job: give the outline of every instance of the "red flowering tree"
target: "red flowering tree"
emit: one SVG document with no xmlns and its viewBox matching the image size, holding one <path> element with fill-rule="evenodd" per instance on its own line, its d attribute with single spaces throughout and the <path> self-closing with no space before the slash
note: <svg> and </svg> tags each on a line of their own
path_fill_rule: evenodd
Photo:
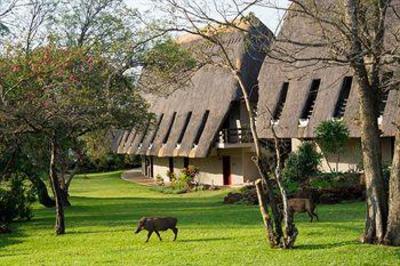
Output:
<svg viewBox="0 0 400 266">
<path fill-rule="evenodd" d="M 56 202 L 56 234 L 65 234 L 64 209 L 67 199 L 64 176 L 58 174 L 62 158 L 61 154 L 66 154 L 79 137 L 92 132 L 114 128 L 126 128 L 139 127 L 149 119 L 146 103 L 135 90 L 128 78 L 122 75 L 115 75 L 116 69 L 101 56 L 93 52 L 89 53 L 83 47 L 76 47 L 64 49 L 50 45 L 33 50 L 28 56 L 22 52 L 16 52 L 5 54 L 0 60 L 0 114 L 1 134 L 34 134 L 42 139 L 43 143 L 47 143 L 49 154 L 49 176 Z"/>
</svg>

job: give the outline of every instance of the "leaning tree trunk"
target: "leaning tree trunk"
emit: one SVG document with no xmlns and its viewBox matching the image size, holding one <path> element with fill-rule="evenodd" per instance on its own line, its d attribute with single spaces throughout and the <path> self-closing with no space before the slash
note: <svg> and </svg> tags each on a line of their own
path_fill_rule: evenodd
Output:
<svg viewBox="0 0 400 266">
<path fill-rule="evenodd" d="M 400 130 L 397 130 L 394 150 L 394 154 L 391 173 L 389 184 L 389 212 L 388 219 L 387 230 L 384 241 L 384 244 L 389 245 L 400 246 Z"/>
<path fill-rule="evenodd" d="M 38 196 L 39 203 L 48 208 L 56 207 L 55 206 L 55 200 L 50 197 L 48 193 L 48 190 L 46 184 L 39 178 L 41 177 L 30 175 L 32 174 L 28 174 L 27 173 L 28 177 L 35 188 L 37 192 Z"/>
<path fill-rule="evenodd" d="M 58 176 L 57 177 L 56 161 L 58 149 L 57 144 L 56 138 L 54 135 L 53 138 L 51 142 L 51 146 L 50 167 L 49 176 L 52 183 L 52 186 L 54 191 L 56 204 L 56 218 L 55 231 L 56 235 L 65 234 L 65 230 L 64 211 L 62 193 L 63 193 L 61 189 Z"/>
<path fill-rule="evenodd" d="M 362 85 L 363 82 L 361 81 L 359 92 L 360 96 L 360 109 L 361 131 L 361 135 L 362 155 L 365 178 L 367 201 L 367 214 L 364 234 L 362 237 L 362 242 L 367 243 L 382 243 L 386 231 L 387 213 L 387 204 L 386 206 L 387 197 L 383 178 L 381 160 L 381 149 L 379 128 L 377 120 L 377 111 L 376 96 L 374 92 L 371 88 Z"/>
</svg>

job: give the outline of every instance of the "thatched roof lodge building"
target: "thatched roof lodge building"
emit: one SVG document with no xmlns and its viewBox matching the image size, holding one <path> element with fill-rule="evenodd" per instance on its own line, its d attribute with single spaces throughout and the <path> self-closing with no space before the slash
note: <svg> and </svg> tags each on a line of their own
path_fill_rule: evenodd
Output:
<svg viewBox="0 0 400 266">
<path fill-rule="evenodd" d="M 248 126 L 247 112 L 241 99 L 241 92 L 238 84 L 230 70 L 212 64 L 200 68 L 192 77 L 190 83 L 166 96 L 148 95 L 146 97 L 151 105 L 150 111 L 156 115 L 156 125 L 148 130 L 124 132 L 120 135 L 116 143 L 118 152 L 123 153 L 142 155 L 143 159 L 143 173 L 150 178 L 159 175 L 167 181 L 167 171 L 178 173 L 180 169 L 192 164 L 200 169 L 199 181 L 206 184 L 221 185 L 235 185 L 242 184 L 257 177 L 257 171 L 251 159 L 253 152 L 253 146 Z M 249 88 L 255 88 L 250 93 L 253 101 L 257 101 L 257 94 L 256 85 L 258 74 L 265 56 L 259 49 L 249 49 L 249 42 L 260 42 L 260 38 L 252 35 L 260 34 L 263 39 L 267 36 L 272 37 L 272 33 L 259 21 L 253 21 L 247 25 L 248 29 L 247 33 L 237 30 L 231 30 L 219 33 L 232 59 L 240 68 Z M 186 47 L 206 47 L 209 52 L 215 53 L 218 48 L 195 36 L 183 36 L 177 42 Z M 262 43 L 268 46 L 269 39 Z"/>
<path fill-rule="evenodd" d="M 322 43 L 318 41 L 322 34 L 319 27 L 302 14 L 292 10 L 296 4 L 292 4 L 284 19 L 278 39 L 291 41 L 274 42 L 272 51 L 286 51 L 281 54 L 274 53 L 265 60 L 259 75 L 259 92 L 257 129 L 260 137 L 267 139 L 272 137 L 271 128 L 273 126 L 279 137 L 291 140 L 292 150 L 296 149 L 301 142 L 315 137 L 315 128 L 323 121 L 333 119 L 342 119 L 349 129 L 351 138 L 340 158 L 339 171 L 357 170 L 361 161 L 359 106 L 357 83 L 350 67 L 345 65 L 329 64 L 304 60 L 295 62 L 284 56 L 291 56 L 287 51 L 297 58 L 306 59 L 326 55 L 328 52 L 326 48 L 317 47 L 307 47 L 300 44 L 313 42 Z M 389 162 L 393 155 L 395 127 L 394 123 L 399 114 L 399 90 L 391 90 L 382 96 L 378 121 L 381 131 L 382 160 Z M 319 4 L 335 4 L 335 0 L 320 0 Z M 327 158 L 333 163 L 337 158 Z M 398 5 L 400 1 L 393 1 Z M 328 169 L 325 163 L 323 168 Z"/>
</svg>

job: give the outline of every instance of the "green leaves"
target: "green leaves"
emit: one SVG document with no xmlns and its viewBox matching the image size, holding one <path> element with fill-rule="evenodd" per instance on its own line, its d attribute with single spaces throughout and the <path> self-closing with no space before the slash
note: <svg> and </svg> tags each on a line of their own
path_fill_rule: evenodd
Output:
<svg viewBox="0 0 400 266">
<path fill-rule="evenodd" d="M 166 40 L 158 41 L 151 50 L 148 51 L 143 57 L 143 65 L 151 70 L 163 73 L 172 73 L 179 72 L 196 67 L 196 60 L 191 56 L 190 52 L 171 39 Z"/>
<path fill-rule="evenodd" d="M 317 141 L 320 147 L 323 152 L 329 154 L 331 153 L 336 154 L 341 152 L 349 138 L 349 131 L 347 127 L 342 120 L 330 120 L 322 122 L 316 129 L 315 134 L 317 138 Z"/>
<path fill-rule="evenodd" d="M 305 141 L 301 144 L 296 152 L 292 152 L 287 160 L 285 164 L 285 168 L 283 170 L 283 175 L 287 180 L 291 180 L 295 181 L 302 182 L 306 181 L 310 176 L 315 175 L 318 171 L 318 167 L 321 161 L 322 156 L 316 149 L 315 143 Z"/>
<path fill-rule="evenodd" d="M 139 59 L 140 63 L 144 68 L 140 80 L 140 87 L 145 91 L 154 94 L 169 94 L 176 90 L 186 87 L 195 72 L 196 69 L 200 67 L 195 58 L 193 57 L 191 52 L 170 38 L 165 40 L 159 40 L 147 51 L 142 54 Z"/>
</svg>

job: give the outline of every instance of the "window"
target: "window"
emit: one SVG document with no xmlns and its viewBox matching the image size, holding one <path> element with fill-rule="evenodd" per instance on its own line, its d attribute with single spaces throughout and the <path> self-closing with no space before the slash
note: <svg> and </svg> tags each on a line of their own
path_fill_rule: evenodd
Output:
<svg viewBox="0 0 400 266">
<path fill-rule="evenodd" d="M 151 138 L 150 144 L 151 143 L 152 145 L 155 139 L 161 123 L 163 119 L 164 115 L 165 114 L 161 114 L 156 126 L 156 127 Z"/>
<path fill-rule="evenodd" d="M 381 91 L 381 95 L 379 105 L 379 112 L 378 117 L 382 117 L 384 113 L 385 109 L 387 103 L 390 90 L 390 83 L 392 80 L 393 76 L 393 72 L 388 72 L 384 74 L 381 83 L 382 83 L 383 91 Z"/>
<path fill-rule="evenodd" d="M 188 112 L 188 113 L 185 120 L 184 125 L 178 139 L 177 144 L 181 144 L 181 143 L 183 139 L 189 123 L 192 115 L 192 112 Z"/>
<path fill-rule="evenodd" d="M 206 125 L 210 111 L 208 110 L 207 109 L 202 118 L 202 119 L 201 123 L 199 127 L 194 141 L 194 145 L 198 145 L 199 142 L 202 134 Z"/>
<path fill-rule="evenodd" d="M 305 120 L 306 120 L 310 119 L 313 113 L 316 99 L 317 97 L 321 81 L 320 79 L 314 79 L 311 84 L 309 93 L 301 115 L 300 119 Z"/>
<path fill-rule="evenodd" d="M 345 111 L 350 93 L 352 85 L 353 78 L 349 76 L 347 77 L 345 77 L 342 84 L 340 93 L 335 107 L 334 116 L 336 118 L 340 118 L 344 116 Z"/>
<path fill-rule="evenodd" d="M 183 162 L 184 168 L 188 168 L 189 166 L 189 158 L 188 157 L 184 157 L 183 160 Z"/>
<path fill-rule="evenodd" d="M 163 144 L 166 144 L 169 138 L 170 134 L 172 130 L 172 128 L 176 118 L 176 112 L 174 112 L 171 119 L 168 129 L 168 130 L 165 136 L 164 135 Z"/>
<path fill-rule="evenodd" d="M 278 102 L 273 113 L 273 121 L 277 121 L 279 120 L 283 110 L 287 97 L 288 90 L 289 86 L 289 82 L 284 82 L 281 89 Z"/>
</svg>

